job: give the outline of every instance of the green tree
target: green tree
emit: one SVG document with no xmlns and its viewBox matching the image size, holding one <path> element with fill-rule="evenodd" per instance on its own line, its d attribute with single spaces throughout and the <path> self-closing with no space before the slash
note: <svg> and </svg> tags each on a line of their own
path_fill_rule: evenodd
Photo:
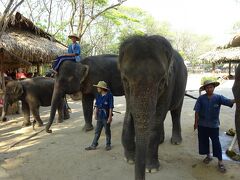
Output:
<svg viewBox="0 0 240 180">
<path fill-rule="evenodd" d="M 211 38 L 207 36 L 203 35 L 199 35 L 189 32 L 183 31 L 185 32 L 176 32 L 173 38 L 172 43 L 174 48 L 178 50 L 185 60 L 190 62 L 192 66 L 195 66 L 199 64 L 198 57 L 202 54 L 206 52 L 211 50 L 214 46 L 211 42 Z"/>
</svg>

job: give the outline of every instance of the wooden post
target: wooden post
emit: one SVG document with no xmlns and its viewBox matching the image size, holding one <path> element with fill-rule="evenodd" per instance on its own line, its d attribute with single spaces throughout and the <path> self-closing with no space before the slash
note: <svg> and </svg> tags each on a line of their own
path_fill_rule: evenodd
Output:
<svg viewBox="0 0 240 180">
<path fill-rule="evenodd" d="M 231 61 L 229 61 L 229 77 L 231 74 Z"/>
<path fill-rule="evenodd" d="M 212 73 L 215 73 L 215 63 L 212 63 Z"/>
<path fill-rule="evenodd" d="M 40 71 L 40 66 L 41 65 L 37 64 L 37 72 L 39 75 Z"/>
<path fill-rule="evenodd" d="M 4 56 L 4 52 L 2 52 L 4 51 L 0 52 L 0 56 L 1 66 L 1 75 L 2 83 L 2 87 L 1 87 L 4 92 L 5 89 L 5 83 L 4 72 L 2 71 L 4 71 L 3 67 L 3 63 L 4 59 L 3 60 Z"/>
</svg>

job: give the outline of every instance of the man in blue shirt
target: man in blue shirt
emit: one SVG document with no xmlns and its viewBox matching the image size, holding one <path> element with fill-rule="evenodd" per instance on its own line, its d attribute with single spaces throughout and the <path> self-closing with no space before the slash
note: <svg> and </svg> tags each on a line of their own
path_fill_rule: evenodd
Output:
<svg viewBox="0 0 240 180">
<path fill-rule="evenodd" d="M 64 54 L 60 56 L 58 56 L 53 65 L 53 69 L 54 73 L 57 73 L 57 71 L 61 63 L 65 60 L 72 60 L 77 62 L 81 62 L 80 61 L 81 48 L 80 45 L 76 42 L 80 40 L 78 36 L 75 34 L 67 36 L 71 39 L 72 43 L 68 46 L 68 50 L 67 54 Z"/>
<path fill-rule="evenodd" d="M 198 129 L 199 150 L 199 154 L 202 155 L 206 155 L 206 158 L 202 161 L 207 164 L 212 160 L 211 154 L 210 156 L 209 139 L 210 138 L 212 142 L 213 156 L 218 158 L 218 167 L 220 172 L 226 172 L 226 169 L 222 161 L 222 150 L 221 145 L 219 139 L 219 127 L 220 123 L 219 118 L 220 109 L 221 105 L 232 107 L 235 101 L 233 100 L 228 99 L 221 95 L 215 94 L 213 93 L 215 88 L 215 87 L 219 85 L 219 82 L 215 82 L 209 80 L 205 81 L 203 86 L 200 87 L 200 91 L 206 90 L 206 94 L 201 95 L 197 100 L 197 101 L 194 108 L 195 112 L 195 117 L 194 130 Z"/>
<path fill-rule="evenodd" d="M 95 108 L 95 112 L 94 114 L 97 121 L 97 123 L 95 131 L 95 136 L 92 143 L 90 147 L 85 148 L 85 150 L 95 150 L 98 145 L 98 141 L 102 130 L 104 126 L 106 137 L 106 149 L 107 151 L 111 150 L 111 134 L 110 125 L 112 121 L 112 116 L 114 105 L 113 100 L 113 96 L 107 87 L 107 84 L 103 81 L 98 81 L 100 82 L 96 85 L 93 85 L 96 87 L 99 94 L 96 99 Z"/>
</svg>

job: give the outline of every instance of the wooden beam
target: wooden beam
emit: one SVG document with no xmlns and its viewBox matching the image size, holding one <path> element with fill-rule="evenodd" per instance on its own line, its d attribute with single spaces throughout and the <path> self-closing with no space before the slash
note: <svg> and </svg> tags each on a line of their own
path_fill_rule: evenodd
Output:
<svg viewBox="0 0 240 180">
<path fill-rule="evenodd" d="M 229 61 L 229 72 L 228 73 L 230 77 L 231 74 L 231 61 Z"/>
<path fill-rule="evenodd" d="M 212 73 L 215 73 L 215 65 L 217 64 L 213 63 L 212 64 Z"/>
</svg>

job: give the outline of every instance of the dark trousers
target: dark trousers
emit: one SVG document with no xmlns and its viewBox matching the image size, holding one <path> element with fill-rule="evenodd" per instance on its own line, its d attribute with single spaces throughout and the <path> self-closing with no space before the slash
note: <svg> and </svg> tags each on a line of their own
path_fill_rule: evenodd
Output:
<svg viewBox="0 0 240 180">
<path fill-rule="evenodd" d="M 210 138 L 212 142 L 213 156 L 218 158 L 218 160 L 222 160 L 222 150 L 219 138 L 219 128 L 212 128 L 200 126 L 198 126 L 198 131 L 199 149 L 199 154 L 201 155 L 205 155 L 210 154 L 209 139 Z"/>
<path fill-rule="evenodd" d="M 96 147 L 98 145 L 98 141 L 100 137 L 101 133 L 101 132 L 104 126 L 106 138 L 106 146 L 110 146 L 111 144 L 111 136 L 110 123 L 107 123 L 107 120 L 97 120 L 97 123 L 95 131 L 95 135 L 94 139 L 92 143 L 92 146 Z"/>
<path fill-rule="evenodd" d="M 60 65 L 63 61 L 68 60 L 75 61 L 75 57 L 73 56 L 59 56 L 59 58 L 58 56 L 52 65 L 52 68 L 57 71 L 60 66 Z"/>
</svg>

